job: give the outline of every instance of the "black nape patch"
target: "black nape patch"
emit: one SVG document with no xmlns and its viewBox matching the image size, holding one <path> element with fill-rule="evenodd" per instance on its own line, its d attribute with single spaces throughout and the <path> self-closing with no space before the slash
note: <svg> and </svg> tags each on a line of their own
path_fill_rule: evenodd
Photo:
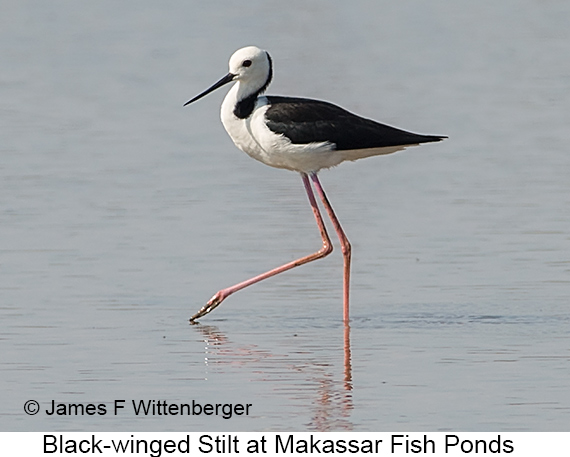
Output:
<svg viewBox="0 0 570 457">
<path fill-rule="evenodd" d="M 249 117 L 253 112 L 258 95 L 256 92 L 248 97 L 238 102 L 237 103 L 233 111 L 234 115 L 240 119 L 245 119 Z"/>
</svg>

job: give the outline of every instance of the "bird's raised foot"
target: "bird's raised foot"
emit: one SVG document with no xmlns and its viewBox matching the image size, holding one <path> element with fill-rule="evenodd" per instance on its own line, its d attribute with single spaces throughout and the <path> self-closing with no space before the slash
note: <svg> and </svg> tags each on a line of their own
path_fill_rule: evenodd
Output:
<svg viewBox="0 0 570 457">
<path fill-rule="evenodd" d="M 195 323 L 196 320 L 204 316 L 212 311 L 221 304 L 221 302 L 225 299 L 227 295 L 223 291 L 219 291 L 195 314 L 189 319 L 190 323 Z"/>
</svg>

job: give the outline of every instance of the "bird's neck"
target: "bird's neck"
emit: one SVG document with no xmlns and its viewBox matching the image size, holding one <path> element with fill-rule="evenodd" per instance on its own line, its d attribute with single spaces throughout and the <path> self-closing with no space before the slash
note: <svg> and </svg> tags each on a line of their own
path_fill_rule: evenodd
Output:
<svg viewBox="0 0 570 457">
<path fill-rule="evenodd" d="M 224 100 L 225 109 L 227 110 L 231 109 L 233 115 L 240 119 L 246 119 L 252 114 L 258 97 L 260 93 L 264 88 L 260 89 L 253 89 L 244 84 L 239 80 L 230 90 Z"/>
<path fill-rule="evenodd" d="M 233 114 L 239 119 L 247 119 L 252 113 L 255 107 L 256 102 L 259 96 L 263 94 L 272 80 L 273 74 L 272 63 L 271 58 L 267 55 L 269 65 L 266 74 L 257 74 L 246 81 L 238 80 L 229 92 L 224 102 L 231 103 Z"/>
</svg>

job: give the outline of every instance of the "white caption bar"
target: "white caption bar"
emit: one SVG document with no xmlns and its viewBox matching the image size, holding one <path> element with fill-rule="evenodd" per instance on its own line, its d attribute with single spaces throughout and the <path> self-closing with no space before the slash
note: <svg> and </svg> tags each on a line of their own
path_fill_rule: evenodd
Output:
<svg viewBox="0 0 570 457">
<path fill-rule="evenodd" d="M 0 436 L 0 455 L 4 456 L 121 455 L 134 455 L 155 457 L 216 454 L 229 455 L 281 455 L 286 456 L 305 455 L 422 455 L 443 456 L 504 455 L 520 457 L 546 455 L 550 457 L 570 457 L 570 432 L 556 433 L 487 432 L 481 433 L 444 432 L 399 432 L 345 432 L 309 433 L 273 432 L 267 433 L 239 432 L 215 433 L 179 432 L 175 433 L 113 432 L 2 432 Z"/>
</svg>

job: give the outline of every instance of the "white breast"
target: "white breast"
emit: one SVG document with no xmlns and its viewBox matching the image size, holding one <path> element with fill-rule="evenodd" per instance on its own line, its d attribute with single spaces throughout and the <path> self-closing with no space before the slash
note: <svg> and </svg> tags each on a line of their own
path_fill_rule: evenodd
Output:
<svg viewBox="0 0 570 457">
<path fill-rule="evenodd" d="M 240 119 L 233 113 L 237 100 L 237 95 L 239 88 L 239 82 L 230 89 L 222 104 L 221 117 L 223 125 L 237 147 L 253 158 L 267 165 L 278 168 L 282 168 L 305 173 L 315 172 L 322 168 L 334 167 L 345 160 L 344 155 L 334 150 L 331 144 L 326 142 L 318 142 L 306 144 L 293 144 L 289 139 L 282 135 L 276 134 L 269 129 L 265 121 L 265 113 L 269 107 L 267 98 L 262 96 L 258 97 L 253 113 L 247 119 Z"/>
</svg>

